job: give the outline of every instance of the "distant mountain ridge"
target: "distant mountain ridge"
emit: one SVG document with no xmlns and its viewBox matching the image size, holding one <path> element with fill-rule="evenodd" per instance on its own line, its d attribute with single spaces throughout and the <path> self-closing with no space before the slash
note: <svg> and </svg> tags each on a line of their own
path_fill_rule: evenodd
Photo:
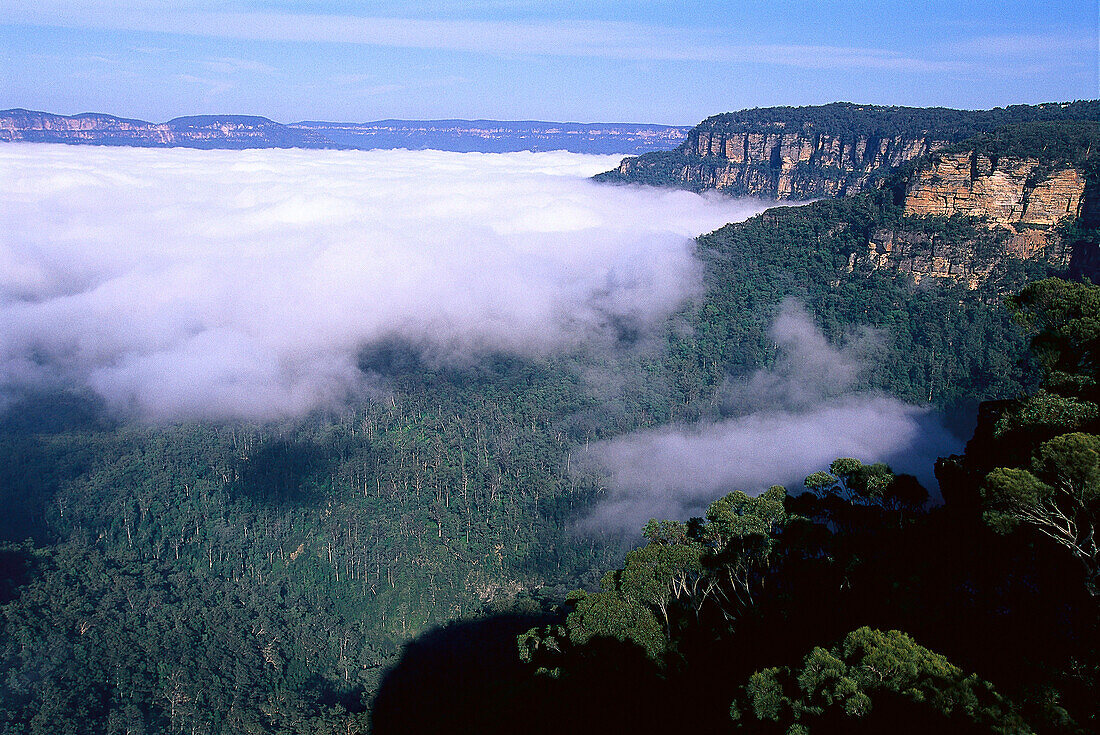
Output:
<svg viewBox="0 0 1100 735">
<path fill-rule="evenodd" d="M 20 109 L 0 111 L 0 141 L 12 141 L 152 147 L 232 148 L 333 148 L 340 147 L 322 136 L 307 130 L 296 130 L 263 117 L 238 115 L 210 115 L 179 117 L 164 123 L 154 123 L 99 113 L 86 113 L 70 116 Z"/>
<path fill-rule="evenodd" d="M 603 181 L 668 186 L 698 191 L 714 189 L 733 195 L 795 200 L 849 195 L 863 190 L 899 166 L 972 137 L 1011 124 L 1039 122 L 1100 121 L 1100 100 L 1074 102 L 1021 105 L 978 111 L 931 108 L 893 107 L 839 102 L 820 106 L 757 108 L 715 115 L 699 123 L 676 149 L 624 159 L 618 168 L 595 177 Z"/>
<path fill-rule="evenodd" d="M 637 154 L 674 147 L 686 138 L 689 127 L 625 123 L 567 123 L 532 121 L 456 120 L 386 120 L 362 123 L 312 121 L 284 124 L 256 115 L 194 115 L 157 123 L 99 113 L 84 113 L 68 116 L 23 109 L 0 110 L 0 142 L 32 142 L 151 147 L 229 148 L 384 149 L 400 148 L 490 152 L 565 150 L 578 153 Z"/>
</svg>

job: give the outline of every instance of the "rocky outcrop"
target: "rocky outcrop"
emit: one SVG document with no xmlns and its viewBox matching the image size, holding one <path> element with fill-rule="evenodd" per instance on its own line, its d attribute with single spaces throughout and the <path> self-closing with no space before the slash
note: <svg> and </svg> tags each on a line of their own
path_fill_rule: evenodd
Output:
<svg viewBox="0 0 1100 735">
<path fill-rule="evenodd" d="M 867 258 L 869 264 L 875 268 L 891 270 L 910 276 L 916 284 L 925 279 L 944 279 L 963 283 L 975 290 L 999 268 L 1003 268 L 1009 259 L 1028 260 L 1039 259 L 1056 268 L 1066 268 L 1069 264 L 1073 250 L 1070 244 L 1039 230 L 1012 231 L 1001 229 L 960 236 L 956 233 L 930 231 L 924 228 L 908 226 L 904 223 L 898 227 L 876 229 L 869 238 Z M 854 267 L 855 255 L 850 265 Z"/>
<path fill-rule="evenodd" d="M 1076 166 L 1057 165 L 1026 157 L 993 158 L 976 151 L 936 154 L 914 172 L 904 191 L 904 218 L 898 227 L 876 229 L 868 241 L 868 260 L 874 267 L 892 269 L 910 275 L 916 283 L 925 278 L 960 280 L 975 289 L 1008 259 L 1040 259 L 1057 268 L 1067 268 L 1074 257 L 1073 243 L 1063 241 L 1056 228 L 1061 222 L 1081 216 L 1086 198 L 1085 172 Z M 926 217 L 969 217 L 968 224 L 953 228 L 950 237 L 927 225 Z"/>
<path fill-rule="evenodd" d="M 0 115 L 0 141 L 87 143 L 112 144 L 119 140 L 132 140 L 134 145 L 162 146 L 171 144 L 172 132 L 167 124 L 156 124 L 106 115 L 89 113 L 69 117 L 47 113 L 17 109 L 3 111 Z"/>
<path fill-rule="evenodd" d="M 386 120 L 362 123 L 344 123 L 308 121 L 290 124 L 291 128 L 312 130 L 337 143 L 360 149 L 387 149 L 404 148 L 412 150 L 430 149 L 463 152 L 565 151 L 596 154 L 640 154 L 653 151 L 671 149 L 683 142 L 691 128 L 648 124 L 618 123 L 567 123 L 527 121 L 460 120 L 427 121 L 407 120 Z"/>
<path fill-rule="evenodd" d="M 1066 218 L 1080 216 L 1085 185 L 1084 172 L 1068 165 L 1054 170 L 1034 158 L 1011 158 L 996 160 L 976 151 L 934 156 L 928 165 L 921 167 L 907 188 L 904 201 L 906 214 L 947 216 L 962 214 L 985 218 L 990 225 L 1017 228 L 1028 225 L 1049 228 Z"/>
<path fill-rule="evenodd" d="M 716 190 L 735 196 L 749 196 L 787 200 L 845 196 L 858 193 L 885 181 L 894 169 L 972 137 L 1017 123 L 1098 120 L 1100 107 L 1096 100 L 972 111 L 941 108 L 913 108 L 837 103 L 814 107 L 785 107 L 745 110 L 713 116 L 696 126 L 677 149 L 623 159 L 617 168 L 594 177 L 599 181 L 676 187 L 695 191 Z"/>
<path fill-rule="evenodd" d="M 641 153 L 675 147 L 685 139 L 690 128 L 657 125 L 614 123 L 583 124 L 528 121 L 517 122 L 478 120 L 403 121 L 395 120 L 361 123 L 302 122 L 284 125 L 262 117 L 230 115 L 180 117 L 163 124 L 93 113 L 67 116 L 17 109 L 0 111 L 0 142 L 32 142 L 159 147 L 229 148 L 265 148 L 428 149 L 468 152 L 549 151 L 566 150 L 583 153 Z"/>
</svg>

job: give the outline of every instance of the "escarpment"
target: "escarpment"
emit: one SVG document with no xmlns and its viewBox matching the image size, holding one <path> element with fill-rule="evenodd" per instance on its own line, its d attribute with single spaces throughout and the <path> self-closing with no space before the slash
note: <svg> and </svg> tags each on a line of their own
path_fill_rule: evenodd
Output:
<svg viewBox="0 0 1100 735">
<path fill-rule="evenodd" d="M 653 183 L 662 182 L 697 191 L 713 189 L 735 196 L 749 196 L 793 200 L 841 196 L 862 191 L 873 176 L 946 146 L 949 142 L 925 136 L 857 136 L 814 132 L 812 128 L 795 132 L 755 133 L 693 130 L 682 148 L 669 152 L 624 159 L 612 176 L 601 174 L 602 179 Z"/>
<path fill-rule="evenodd" d="M 853 195 L 882 184 L 894 169 L 982 133 L 1013 123 L 1100 119 L 1100 103 L 1087 101 L 1001 108 L 984 111 L 895 107 L 838 103 L 815 107 L 753 109 L 713 116 L 696 126 L 677 149 L 623 159 L 617 168 L 596 177 L 599 181 L 676 187 L 695 191 L 716 190 L 732 195 L 794 200 Z"/>
<path fill-rule="evenodd" d="M 1017 228 L 1024 226 L 1051 227 L 1067 217 L 1079 217 L 1085 188 L 1084 171 L 1069 165 L 1052 171 L 1036 157 L 1010 158 L 997 160 L 976 151 L 935 156 L 928 166 L 922 167 L 906 192 L 904 205 L 906 214 L 948 216 L 956 214 L 984 217 L 990 225 Z"/>
<path fill-rule="evenodd" d="M 262 117 L 238 115 L 194 116 L 177 118 L 164 123 L 155 123 L 95 113 L 66 116 L 20 109 L 0 111 L 0 142 L 27 142 L 74 143 L 147 147 L 227 148 L 235 149 L 277 147 L 284 148 L 329 148 L 340 147 L 315 131 L 295 129 Z"/>
<path fill-rule="evenodd" d="M 1100 146 L 1100 123 L 1037 123 L 1010 127 L 935 154 L 921 161 L 912 172 L 898 179 L 896 195 L 905 213 L 898 224 L 875 229 L 868 241 L 868 259 L 877 268 L 893 268 L 911 275 L 917 282 L 926 277 L 960 280 L 975 288 L 1009 260 L 1040 260 L 1054 268 L 1096 273 L 1096 245 L 1085 241 L 1070 224 L 1094 229 L 1097 209 L 1096 154 Z M 938 233 L 932 223 L 947 220 Z"/>
</svg>

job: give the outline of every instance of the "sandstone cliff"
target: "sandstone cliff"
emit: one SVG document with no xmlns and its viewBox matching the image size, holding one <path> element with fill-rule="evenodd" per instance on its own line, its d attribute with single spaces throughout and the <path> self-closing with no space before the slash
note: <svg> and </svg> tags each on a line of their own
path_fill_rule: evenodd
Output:
<svg viewBox="0 0 1100 735">
<path fill-rule="evenodd" d="M 899 135 L 889 137 L 832 135 L 805 130 L 793 132 L 760 133 L 707 131 L 695 129 L 680 149 L 665 156 L 652 155 L 624 159 L 616 170 L 620 180 L 650 183 L 645 180 L 660 177 L 664 182 L 699 191 L 713 189 L 735 196 L 753 196 L 780 199 L 804 199 L 841 196 L 862 191 L 874 175 L 888 172 L 892 168 L 946 146 L 949 141 L 922 136 L 910 137 Z"/>
<path fill-rule="evenodd" d="M 617 123 L 584 124 L 529 121 L 455 120 L 420 121 L 412 120 L 388 120 L 364 123 L 338 123 L 307 121 L 284 125 L 262 117 L 230 115 L 180 117 L 163 124 L 87 112 L 72 117 L 19 109 L 0 111 L 0 142 L 33 142 L 151 147 L 239 148 L 313 148 L 442 150 L 464 152 L 556 151 L 565 150 L 581 153 L 640 153 L 671 148 L 684 140 L 690 128 L 647 124 Z"/>
<path fill-rule="evenodd" d="M 904 205 L 906 214 L 950 216 L 957 213 L 985 218 L 990 225 L 1016 228 L 1029 225 L 1051 227 L 1067 217 L 1080 216 L 1085 184 L 1084 171 L 1068 165 L 1054 170 L 1036 158 L 1011 158 L 995 160 L 977 151 L 934 156 L 929 164 L 920 168 L 906 191 Z"/>
<path fill-rule="evenodd" d="M 868 260 L 877 268 L 892 268 L 911 275 L 918 282 L 923 278 L 949 278 L 976 287 L 996 268 L 1005 266 L 1013 259 L 1039 259 L 1056 268 L 1065 270 L 1075 258 L 1079 268 L 1096 254 L 1063 234 L 1059 226 L 1078 220 L 1086 211 L 1095 212 L 1097 188 L 1086 173 L 1094 142 L 1100 142 L 1100 127 L 1092 125 L 1078 129 L 1064 125 L 1025 130 L 1040 141 L 1060 134 L 1069 136 L 1074 147 L 1067 156 L 1043 156 L 1049 145 L 1043 144 L 1038 155 L 992 155 L 977 144 L 970 150 L 953 150 L 934 154 L 920 164 L 906 180 L 901 199 L 905 215 L 897 226 L 877 228 L 868 241 Z M 947 227 L 947 234 L 927 225 L 930 218 L 966 219 L 966 223 Z"/>
<path fill-rule="evenodd" d="M 677 149 L 624 159 L 616 169 L 597 176 L 596 180 L 678 187 L 696 191 L 719 190 L 734 196 L 752 196 L 779 199 L 805 199 L 851 195 L 883 182 L 893 169 L 971 137 L 1005 125 L 1025 122 L 1100 119 L 1100 103 L 1088 101 L 972 111 L 873 106 L 838 103 L 816 107 L 755 109 L 715 116 L 700 123 Z"/>
<path fill-rule="evenodd" d="M 110 143 L 117 139 L 124 138 L 136 141 L 135 145 L 169 145 L 173 133 L 166 124 L 156 124 L 106 115 L 87 113 L 70 117 L 26 110 L 17 109 L 0 112 L 0 141 Z"/>
<path fill-rule="evenodd" d="M 960 227 L 950 227 L 944 232 L 904 222 L 899 226 L 875 229 L 868 241 L 867 261 L 875 268 L 887 269 L 908 275 L 918 284 L 924 279 L 945 279 L 964 283 L 972 289 L 980 287 L 996 270 L 1010 268 L 1014 260 L 1040 261 L 1058 270 L 1067 268 L 1074 254 L 1073 243 L 1048 233 L 1035 230 L 1012 231 L 1003 229 L 962 231 Z M 854 265 L 857 256 L 853 255 L 850 267 Z"/>
</svg>

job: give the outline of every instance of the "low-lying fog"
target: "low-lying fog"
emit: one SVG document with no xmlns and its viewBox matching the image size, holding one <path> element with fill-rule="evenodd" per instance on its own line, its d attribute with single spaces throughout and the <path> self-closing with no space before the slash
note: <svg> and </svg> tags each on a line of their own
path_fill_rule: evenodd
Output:
<svg viewBox="0 0 1100 735">
<path fill-rule="evenodd" d="M 936 495 L 933 467 L 936 458 L 960 451 L 964 443 L 945 428 L 941 415 L 927 408 L 912 406 L 886 395 L 855 392 L 854 387 L 861 372 L 873 368 L 880 337 L 872 331 L 853 336 L 845 345 L 830 345 L 809 315 L 796 301 L 786 300 L 773 322 L 769 333 L 780 351 L 776 364 L 743 379 L 727 381 L 722 390 L 724 419 L 685 426 L 673 425 L 629 434 L 576 451 L 574 465 L 581 471 L 597 471 L 607 476 L 609 495 L 596 506 L 580 527 L 601 532 L 611 529 L 634 535 L 649 518 L 683 519 L 702 514 L 708 503 L 730 491 L 743 490 L 753 495 L 774 484 L 784 485 L 794 494 L 801 492 L 805 476 L 828 467 L 837 457 L 854 457 L 866 462 L 887 461 L 895 471 L 913 474 Z"/>
<path fill-rule="evenodd" d="M 616 165 L 618 157 L 559 153 L 465 154 L 428 151 L 198 151 L 17 144 L 0 147 L 0 405 L 24 389 L 75 385 L 98 393 L 120 416 L 148 420 L 295 418 L 370 390 L 371 380 L 357 365 L 362 350 L 376 341 L 397 339 L 415 345 L 432 361 L 470 360 L 489 350 L 532 356 L 563 349 L 611 347 L 625 325 L 642 336 L 702 288 L 702 269 L 693 252 L 693 237 L 757 213 L 767 204 L 674 191 L 593 184 L 587 177 Z M 725 418 L 696 426 L 663 427 L 595 445 L 585 461 L 608 475 L 612 494 L 589 519 L 595 526 L 635 531 L 649 516 L 684 517 L 728 489 L 759 490 L 773 483 L 794 484 L 840 455 L 894 462 L 901 469 L 927 475 L 934 457 L 958 448 L 933 415 L 884 396 L 852 393 L 858 371 L 875 360 L 873 334 L 839 347 L 829 345 L 797 304 L 787 303 L 772 328 L 783 357 L 775 367 L 725 387 Z"/>
<path fill-rule="evenodd" d="M 203 151 L 16 144 L 0 146 L 0 399 L 26 388 L 72 383 L 93 389 L 122 414 L 152 420 L 294 417 L 346 398 L 364 387 L 356 356 L 364 346 L 380 338 L 406 338 L 444 360 L 491 349 L 533 354 L 613 339 L 617 325 L 654 326 L 700 288 L 701 273 L 691 238 L 762 210 L 765 204 L 674 191 L 595 185 L 587 177 L 617 165 L 619 157 L 562 153 L 464 154 L 429 151 Z"/>
</svg>

